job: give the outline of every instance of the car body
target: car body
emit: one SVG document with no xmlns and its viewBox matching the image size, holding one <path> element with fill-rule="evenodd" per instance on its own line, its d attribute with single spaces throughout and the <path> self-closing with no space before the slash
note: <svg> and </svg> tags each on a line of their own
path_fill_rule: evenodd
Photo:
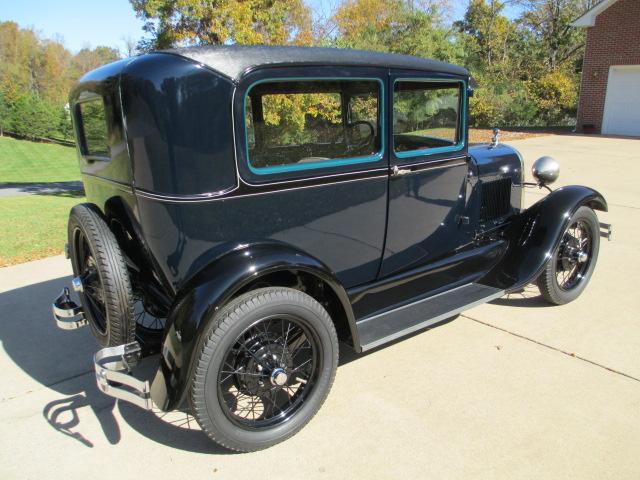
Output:
<svg viewBox="0 0 640 480">
<path fill-rule="evenodd" d="M 514 149 L 498 142 L 470 146 L 468 140 L 468 101 L 473 92 L 467 69 L 431 60 L 392 54 L 322 48 L 221 46 L 178 49 L 151 53 L 109 64 L 85 75 L 74 88 L 70 100 L 86 197 L 109 227 L 125 257 L 133 290 L 147 312 L 165 320 L 156 332 L 137 328 L 134 346 L 108 345 L 95 357 L 99 385 L 107 393 L 148 408 L 153 404 L 164 410 L 176 409 L 186 401 L 198 351 L 210 320 L 237 296 L 270 285 L 300 290 L 319 302 L 330 316 L 340 341 L 361 353 L 516 290 L 537 279 L 560 244 L 571 217 L 581 206 L 606 211 L 607 204 L 601 194 L 585 186 L 568 186 L 555 190 L 526 210 L 522 205 L 525 182 L 522 156 Z M 116 376 L 102 360 L 115 356 L 132 363 L 139 344 L 143 355 L 158 355 L 158 367 L 153 379 L 135 381 Z M 81 309 L 63 294 L 53 307 L 59 321 L 69 328 L 86 323 Z M 124 392 L 113 381 L 135 387 L 138 392 Z"/>
</svg>

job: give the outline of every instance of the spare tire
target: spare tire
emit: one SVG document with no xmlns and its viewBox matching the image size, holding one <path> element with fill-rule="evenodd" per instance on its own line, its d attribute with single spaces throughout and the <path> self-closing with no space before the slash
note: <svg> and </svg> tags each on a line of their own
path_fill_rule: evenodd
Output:
<svg viewBox="0 0 640 480">
<path fill-rule="evenodd" d="M 115 237 L 95 205 L 85 203 L 74 206 L 70 213 L 68 225 L 68 236 L 69 252 L 75 277 L 80 279 L 81 287 L 79 293 L 85 316 L 98 342 L 103 346 L 114 346 L 132 342 L 135 338 L 135 323 L 132 288 L 124 257 Z"/>
</svg>

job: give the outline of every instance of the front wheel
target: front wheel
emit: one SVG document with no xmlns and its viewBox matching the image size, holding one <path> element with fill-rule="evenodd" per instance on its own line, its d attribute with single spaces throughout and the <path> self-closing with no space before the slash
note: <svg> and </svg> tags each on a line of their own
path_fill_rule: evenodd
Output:
<svg viewBox="0 0 640 480">
<path fill-rule="evenodd" d="M 595 212 L 590 208 L 584 206 L 579 208 L 571 218 L 558 247 L 546 265 L 536 282 L 543 297 L 552 304 L 561 305 L 575 300 L 587 286 L 595 267 L 599 250 L 599 224 Z"/>
<path fill-rule="evenodd" d="M 254 290 L 234 299 L 214 317 L 206 331 L 202 347 L 199 351 L 190 396 L 193 414 L 207 435 L 217 443 L 231 450 L 246 452 L 267 448 L 292 436 L 308 423 L 324 402 L 333 383 L 338 363 L 338 340 L 334 326 L 326 310 L 314 299 L 302 292 L 290 288 L 271 287 Z"/>
</svg>

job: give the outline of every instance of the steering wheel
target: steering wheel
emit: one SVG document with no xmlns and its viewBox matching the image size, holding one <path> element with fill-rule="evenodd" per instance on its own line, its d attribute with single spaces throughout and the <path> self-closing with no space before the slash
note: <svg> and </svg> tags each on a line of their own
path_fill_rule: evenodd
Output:
<svg viewBox="0 0 640 480">
<path fill-rule="evenodd" d="M 375 129 L 372 123 L 368 121 L 362 120 L 358 120 L 347 125 L 350 133 L 348 135 L 348 141 L 350 145 L 350 149 L 352 150 L 366 146 L 375 136 Z M 354 142 L 353 136 L 354 128 L 360 125 L 366 125 L 369 129 L 369 135 L 362 138 L 358 141 Z"/>
</svg>

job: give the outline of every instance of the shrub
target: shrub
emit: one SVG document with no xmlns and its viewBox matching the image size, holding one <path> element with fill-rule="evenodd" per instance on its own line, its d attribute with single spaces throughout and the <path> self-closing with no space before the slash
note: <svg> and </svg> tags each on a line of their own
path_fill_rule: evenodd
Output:
<svg viewBox="0 0 640 480">
<path fill-rule="evenodd" d="M 537 79 L 526 83 L 528 95 L 538 111 L 539 118 L 547 125 L 563 125 L 571 122 L 575 114 L 578 87 L 575 80 L 564 72 L 558 70 L 554 70 L 545 74 Z"/>
</svg>

